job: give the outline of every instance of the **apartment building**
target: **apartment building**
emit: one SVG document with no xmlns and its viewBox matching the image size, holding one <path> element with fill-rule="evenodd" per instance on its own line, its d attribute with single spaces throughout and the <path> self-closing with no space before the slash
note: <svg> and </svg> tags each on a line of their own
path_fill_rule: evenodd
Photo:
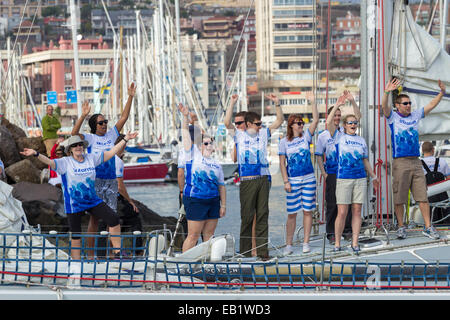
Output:
<svg viewBox="0 0 450 320">
<path fill-rule="evenodd" d="M 61 38 L 56 45 L 51 41 L 48 47 L 44 44 L 43 46 L 33 48 L 33 53 L 22 55 L 22 64 L 28 77 L 32 86 L 31 93 L 35 104 L 44 106 L 46 102 L 46 95 L 47 91 L 56 91 L 58 95 L 58 105 L 61 109 L 61 114 L 66 125 L 71 125 L 71 121 L 77 117 L 77 104 L 68 104 L 65 100 L 65 91 L 76 89 L 72 41 Z M 83 99 L 93 103 L 96 88 L 94 78 L 98 77 L 100 83 L 106 83 L 112 78 L 113 66 L 113 50 L 108 48 L 108 46 L 100 36 L 98 39 L 79 40 L 79 50 L 81 93 Z"/>
<path fill-rule="evenodd" d="M 256 20 L 257 72 L 259 89 L 267 93 L 272 92 L 280 95 L 280 100 L 284 114 L 297 113 L 311 114 L 311 106 L 307 106 L 305 92 L 313 90 L 314 74 L 317 61 L 315 50 L 317 46 L 314 41 L 315 37 L 316 20 L 314 16 L 316 0 L 261 0 L 256 2 L 256 8 L 255 12 Z"/>
<path fill-rule="evenodd" d="M 16 16 L 20 16 L 24 13 L 24 18 L 33 18 L 35 14 L 38 18 L 42 17 L 42 10 L 45 8 L 55 6 L 67 6 L 68 0 L 19 0 L 0 0 L 0 16 L 9 17 Z"/>
</svg>

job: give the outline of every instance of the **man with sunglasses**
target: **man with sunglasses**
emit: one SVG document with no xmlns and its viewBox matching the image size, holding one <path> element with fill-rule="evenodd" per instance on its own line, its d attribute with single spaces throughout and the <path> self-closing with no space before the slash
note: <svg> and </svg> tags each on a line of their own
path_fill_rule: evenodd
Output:
<svg viewBox="0 0 450 320">
<path fill-rule="evenodd" d="M 438 105 L 445 93 L 445 86 L 439 79 L 438 84 L 440 90 L 439 94 L 434 98 L 425 106 L 412 111 L 412 104 L 408 95 L 404 94 L 398 95 L 395 99 L 395 104 L 397 111 L 393 112 L 391 107 L 388 103 L 389 93 L 397 89 L 400 85 L 400 80 L 393 78 L 386 86 L 382 101 L 383 112 L 388 121 L 391 132 L 391 139 L 393 158 L 393 186 L 395 213 L 398 221 L 397 237 L 404 240 L 407 236 L 406 227 L 403 220 L 404 214 L 404 206 L 408 200 L 408 194 L 410 189 L 415 200 L 419 205 L 425 223 L 423 234 L 432 239 L 439 239 L 439 234 L 431 224 L 430 214 L 426 186 L 426 182 L 420 159 L 419 132 L 419 121 L 427 115 Z"/>
<path fill-rule="evenodd" d="M 247 112 L 245 115 L 245 131 L 236 130 L 234 138 L 236 147 L 239 174 L 241 179 L 240 188 L 241 218 L 240 243 L 240 253 L 247 257 L 251 257 L 252 245 L 252 230 L 253 220 L 256 212 L 255 237 L 257 256 L 263 259 L 268 258 L 268 225 L 269 207 L 268 202 L 270 186 L 270 179 L 269 164 L 267 158 L 267 144 L 272 132 L 280 127 L 284 120 L 283 114 L 278 97 L 273 94 L 265 96 L 275 104 L 276 114 L 276 120 L 267 128 L 263 128 L 260 115 L 254 112 Z M 226 118 L 223 121 L 228 130 L 234 130 L 237 128 L 230 122 L 232 110 L 227 110 Z"/>
</svg>

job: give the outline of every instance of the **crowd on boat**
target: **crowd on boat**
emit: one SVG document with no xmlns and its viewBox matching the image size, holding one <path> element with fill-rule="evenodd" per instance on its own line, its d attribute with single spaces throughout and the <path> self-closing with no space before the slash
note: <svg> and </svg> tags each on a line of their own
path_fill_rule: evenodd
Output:
<svg viewBox="0 0 450 320">
<path fill-rule="evenodd" d="M 343 236 L 351 240 L 351 248 L 357 255 L 360 250 L 358 242 L 362 221 L 361 214 L 362 204 L 366 202 L 367 186 L 378 187 L 379 181 L 368 160 L 369 152 L 366 141 L 356 133 L 361 119 L 361 114 L 353 96 L 345 90 L 333 107 L 328 110 L 327 129 L 319 134 L 314 152 L 322 175 L 326 180 L 326 230 L 329 241 L 334 245 L 334 252 L 342 251 L 341 240 Z M 269 259 L 268 242 L 269 193 L 271 186 L 267 148 L 271 134 L 282 125 L 284 118 L 278 97 L 272 94 L 265 97 L 274 103 L 276 110 L 276 120 L 266 128 L 262 126 L 261 116 L 254 112 L 241 112 L 236 114 L 232 124 L 233 110 L 239 96 L 233 95 L 225 114 L 224 123 L 234 141 L 233 155 L 238 164 L 241 225 L 239 246 L 240 254 L 249 258 L 254 251 L 260 259 Z M 398 223 L 397 238 L 405 239 L 407 235 L 403 217 L 410 190 L 421 211 L 424 221 L 423 235 L 437 240 L 441 237 L 431 222 L 424 168 L 421 163 L 418 127 L 420 121 L 438 105 L 445 93 L 445 85 L 439 80 L 440 93 L 427 105 L 412 111 L 410 97 L 402 93 L 395 97 L 395 112 L 388 102 L 390 94 L 400 86 L 400 80 L 394 79 L 386 85 L 383 98 L 382 109 L 391 130 L 393 157 L 393 186 L 395 213 Z M 183 151 L 180 156 L 179 165 L 181 171 L 180 192 L 187 219 L 188 237 L 183 247 L 184 251 L 193 247 L 201 235 L 205 241 L 213 235 L 218 219 L 226 214 L 226 195 L 222 170 L 219 163 L 212 158 L 213 138 L 196 130 L 187 107 L 180 104 L 180 111 L 184 114 L 183 131 Z M 308 253 L 311 249 L 309 243 L 313 221 L 312 214 L 316 207 L 316 181 L 310 146 L 319 122 L 319 113 L 310 95 L 313 117 L 308 129 L 304 130 L 304 122 L 300 114 L 292 114 L 288 117 L 285 137 L 279 143 L 278 152 L 280 160 L 280 169 L 284 184 L 287 213 L 285 254 L 293 253 L 293 238 L 298 213 L 302 211 L 304 232 L 302 253 Z M 341 108 L 348 100 L 353 107 L 353 112 L 341 118 Z M 424 150 L 427 156 L 433 158 L 429 150 Z M 423 148 L 433 144 L 426 142 Z"/>
<path fill-rule="evenodd" d="M 88 122 L 91 133 L 80 133 L 80 128 L 90 113 L 90 103 L 83 103 L 82 114 L 73 127 L 70 138 L 63 141 L 55 133 L 61 127 L 50 105 L 42 122 L 47 155 L 25 148 L 21 155 L 36 157 L 51 168 L 51 178 L 61 185 L 70 232 L 81 234 L 81 217 L 88 212 L 90 216 L 88 232 L 98 232 L 100 220 L 112 235 L 120 235 L 120 221 L 117 211 L 117 195 L 119 191 L 137 211 L 123 184 L 123 162 L 120 158 L 128 141 L 136 138 L 137 133 L 120 134 L 129 116 L 136 88 L 132 83 L 128 89 L 128 99 L 120 118 L 112 128 L 108 129 L 108 120 L 101 114 L 90 115 Z M 345 90 L 335 105 L 327 111 L 326 129 L 319 134 L 314 152 L 318 167 L 326 183 L 326 233 L 336 252 L 342 251 L 341 238 L 351 239 L 351 248 L 356 254 L 361 250 L 358 241 L 362 221 L 361 216 L 362 205 L 366 200 L 368 186 L 377 188 L 379 181 L 368 160 L 369 152 L 366 141 L 357 133 L 362 114 L 351 93 Z M 275 106 L 277 120 L 264 128 L 260 115 L 252 111 L 236 113 L 232 122 L 233 112 L 239 96 L 233 95 L 225 113 L 224 124 L 234 140 L 233 157 L 238 164 L 240 212 L 241 220 L 239 250 L 242 255 L 248 257 L 256 254 L 261 259 L 269 258 L 268 244 L 269 234 L 269 196 L 271 185 L 268 157 L 268 143 L 271 136 L 285 121 L 278 96 L 271 94 L 266 96 Z M 207 134 L 195 124 L 196 116 L 180 103 L 179 110 L 182 116 L 182 148 L 178 159 L 180 202 L 186 214 L 187 234 L 182 247 L 183 253 L 195 246 L 200 236 L 205 242 L 213 236 L 219 219 L 225 216 L 227 201 L 223 170 L 220 163 L 213 158 L 215 138 Z M 412 111 L 410 98 L 402 93 L 395 97 L 395 112 L 389 102 L 389 97 L 400 85 L 400 81 L 394 78 L 386 85 L 381 108 L 391 129 L 394 207 L 398 225 L 397 237 L 404 239 L 407 235 L 403 217 L 410 190 L 421 211 L 425 225 L 422 234 L 433 239 L 441 237 L 431 223 L 425 176 L 426 170 L 433 170 L 433 146 L 429 141 L 423 144 L 424 159 L 423 166 L 420 158 L 418 127 L 420 121 L 438 105 L 445 93 L 445 85 L 439 80 L 440 93 L 427 105 Z M 313 221 L 313 213 L 316 208 L 316 180 L 312 158 L 311 145 L 319 123 L 319 112 L 311 94 L 307 98 L 312 107 L 312 121 L 307 129 L 300 113 L 289 115 L 285 134 L 278 147 L 281 174 L 286 192 L 286 254 L 292 253 L 297 214 L 302 212 L 304 232 L 302 254 L 311 251 L 309 243 Z M 118 237 L 111 237 L 114 256 L 121 259 L 125 254 Z M 349 101 L 352 106 L 352 112 L 341 118 L 341 107 Z M 450 170 L 443 161 L 438 168 L 449 175 Z M 73 245 L 77 248 L 81 248 L 81 239 L 75 235 Z M 81 259 L 80 250 L 72 250 L 72 258 Z M 5 174 L 0 160 L 0 176 Z"/>
</svg>

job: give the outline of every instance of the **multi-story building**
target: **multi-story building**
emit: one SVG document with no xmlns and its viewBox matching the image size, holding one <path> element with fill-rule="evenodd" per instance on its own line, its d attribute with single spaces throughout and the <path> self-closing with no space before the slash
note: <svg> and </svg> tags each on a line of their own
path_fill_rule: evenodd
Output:
<svg viewBox="0 0 450 320">
<path fill-rule="evenodd" d="M 215 39 L 220 38 L 230 38 L 233 34 L 237 27 L 236 21 L 234 17 L 212 17 L 202 21 L 202 37 L 210 39 L 213 38 Z"/>
<path fill-rule="evenodd" d="M 225 60 L 226 47 L 232 43 L 231 39 L 224 40 L 214 39 L 197 39 L 197 34 L 191 36 L 187 35 L 182 37 L 182 44 L 184 69 L 191 70 L 193 82 L 192 84 L 195 88 L 200 98 L 202 106 L 205 108 L 207 117 L 212 115 L 215 111 L 218 104 L 225 102 L 225 98 L 221 95 L 225 84 L 225 79 L 226 69 Z"/>
<path fill-rule="evenodd" d="M 134 10 L 113 10 L 109 11 L 111 22 L 114 27 L 114 32 L 105 12 L 103 9 L 94 9 L 91 13 L 92 31 L 98 33 L 103 34 L 103 40 L 111 42 L 113 39 L 114 33 L 119 34 L 120 27 L 124 28 L 123 29 L 123 37 L 136 34 L 137 30 L 136 19 L 136 14 Z M 144 10 L 140 10 L 140 15 L 145 25 L 151 25 L 152 18 L 153 14 L 153 10 L 149 9 Z"/>
<path fill-rule="evenodd" d="M 335 26 L 333 28 L 332 42 L 332 46 L 333 56 L 338 60 L 344 60 L 352 58 L 356 58 L 360 56 L 361 39 L 360 36 L 361 22 L 360 17 L 355 15 L 349 11 L 345 17 L 337 17 Z"/>
<path fill-rule="evenodd" d="M 63 125 L 71 126 L 71 121 L 77 117 L 77 108 L 76 104 L 69 104 L 64 101 L 64 93 L 69 90 L 73 90 L 76 88 L 72 41 L 61 38 L 56 46 L 51 41 L 48 47 L 44 45 L 40 47 L 33 48 L 33 53 L 22 55 L 22 61 L 26 75 L 31 79 L 30 83 L 32 84 L 31 92 L 35 104 L 42 105 L 47 101 L 45 96 L 47 91 L 56 91 L 58 95 L 58 105 L 61 109 L 61 113 L 63 121 Z M 100 36 L 98 39 L 84 40 L 79 41 L 80 82 L 81 86 L 81 97 L 91 103 L 94 103 L 94 91 L 96 90 L 94 82 L 94 74 L 98 77 L 100 82 L 107 82 L 112 78 L 113 66 L 113 59 L 114 55 L 113 50 L 109 48 Z"/>
<path fill-rule="evenodd" d="M 245 38 L 246 36 L 248 41 L 247 46 L 248 51 L 251 52 L 256 51 L 256 20 L 255 16 L 249 16 L 246 20 L 246 16 L 241 16 L 236 19 L 236 20 L 238 24 L 237 27 L 237 33 L 234 38 L 238 41 L 242 31 L 242 33 Z M 244 45 L 243 44 L 243 41 L 241 41 L 240 46 Z"/>
<path fill-rule="evenodd" d="M 33 18 L 35 14 L 38 18 L 42 17 L 42 11 L 44 8 L 56 6 L 62 6 L 66 7 L 68 0 L 6 0 L 0 0 L 0 16 L 5 16 L 9 17 L 14 16 L 22 16 L 23 12 L 25 18 Z"/>
<path fill-rule="evenodd" d="M 266 93 L 273 92 L 280 95 L 280 100 L 284 114 L 295 113 L 311 113 L 311 107 L 307 105 L 305 91 L 313 91 L 314 73 L 316 61 L 315 49 L 317 45 L 314 41 L 316 22 L 314 15 L 315 0 L 261 0 L 256 2 L 256 12 L 257 65 L 258 87 Z"/>
</svg>

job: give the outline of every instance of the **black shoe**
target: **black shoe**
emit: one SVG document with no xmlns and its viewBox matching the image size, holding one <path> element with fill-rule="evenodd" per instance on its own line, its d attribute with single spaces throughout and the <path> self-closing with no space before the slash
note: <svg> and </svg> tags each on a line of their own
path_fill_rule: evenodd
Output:
<svg viewBox="0 0 450 320">
<path fill-rule="evenodd" d="M 327 237 L 330 244 L 333 245 L 335 244 L 335 240 L 336 240 L 334 235 L 329 236 Z"/>
</svg>

